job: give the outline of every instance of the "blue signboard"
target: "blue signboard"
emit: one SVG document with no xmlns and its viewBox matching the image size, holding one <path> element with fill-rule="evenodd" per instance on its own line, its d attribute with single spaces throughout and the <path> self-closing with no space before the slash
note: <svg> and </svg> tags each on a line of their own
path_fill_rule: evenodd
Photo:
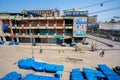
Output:
<svg viewBox="0 0 120 80">
<path fill-rule="evenodd" d="M 65 16 L 87 16 L 87 11 L 64 11 Z"/>
<path fill-rule="evenodd" d="M 87 23 L 87 17 L 74 17 L 74 21 L 73 30 L 73 37 L 86 37 L 86 33 Z"/>
</svg>

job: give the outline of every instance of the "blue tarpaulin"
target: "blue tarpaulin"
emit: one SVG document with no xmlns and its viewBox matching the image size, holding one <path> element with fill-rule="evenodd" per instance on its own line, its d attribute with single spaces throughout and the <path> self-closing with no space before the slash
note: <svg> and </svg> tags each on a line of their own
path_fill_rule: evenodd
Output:
<svg viewBox="0 0 120 80">
<path fill-rule="evenodd" d="M 76 44 L 76 42 L 72 42 L 71 41 L 70 46 L 75 46 Z"/>
<path fill-rule="evenodd" d="M 48 76 L 44 76 L 32 74 L 29 74 L 25 76 L 22 80 L 60 80 L 60 78 L 52 77 Z"/>
<path fill-rule="evenodd" d="M 2 26 L 2 30 L 5 30 L 3 31 L 8 30 L 8 26 L 9 28 L 8 24 L 3 24 Z"/>
<path fill-rule="evenodd" d="M 21 80 L 22 77 L 23 76 L 15 71 L 14 71 L 12 72 L 11 72 L 6 75 L 2 78 L 0 80 Z"/>
<path fill-rule="evenodd" d="M 98 64 L 99 69 L 104 73 L 108 80 L 120 80 L 120 76 L 119 76 L 111 69 L 105 64 Z"/>
<path fill-rule="evenodd" d="M 84 79 L 80 71 L 80 68 L 74 68 L 76 69 L 72 69 L 71 75 L 70 79 L 73 80 L 84 80 Z"/>
<path fill-rule="evenodd" d="M 66 46 L 66 43 L 62 43 L 61 46 Z"/>
<path fill-rule="evenodd" d="M 10 41 L 12 42 L 9 42 L 8 46 L 9 44 L 9 46 L 14 45 L 14 42 Z"/>
<path fill-rule="evenodd" d="M 55 38 L 59 38 L 59 39 L 64 37 L 62 35 L 58 35 L 56 36 L 55 37 Z"/>
<path fill-rule="evenodd" d="M 32 66 L 32 68 L 36 71 L 45 71 L 45 66 L 46 68 L 47 63 L 43 62 L 35 62 Z"/>
<path fill-rule="evenodd" d="M 0 45 L 3 45 L 5 42 L 6 41 L 0 41 Z"/>
<path fill-rule="evenodd" d="M 15 45 L 19 45 L 21 43 L 19 42 L 15 42 Z"/>
<path fill-rule="evenodd" d="M 56 71 L 55 76 L 59 78 L 62 77 L 62 71 Z"/>
<path fill-rule="evenodd" d="M 82 42 L 82 44 L 88 45 L 90 43 L 88 42 Z"/>
<path fill-rule="evenodd" d="M 32 65 L 36 62 L 31 58 L 27 58 L 29 59 L 22 59 L 18 61 L 18 66 L 23 69 L 31 69 Z"/>
<path fill-rule="evenodd" d="M 28 11 L 27 10 L 27 15 L 30 15 L 28 16 L 32 15 L 34 17 L 40 17 L 42 15 L 39 15 L 39 14 Z"/>
<path fill-rule="evenodd" d="M 101 80 L 106 77 L 102 74 L 102 72 L 88 68 L 83 68 L 83 70 L 87 79 L 88 80 L 98 80 L 99 79 Z"/>
<path fill-rule="evenodd" d="M 57 71 L 63 71 L 64 70 L 64 66 L 62 65 L 51 64 L 47 64 L 45 71 L 48 72 L 53 72 L 53 73 Z"/>
</svg>

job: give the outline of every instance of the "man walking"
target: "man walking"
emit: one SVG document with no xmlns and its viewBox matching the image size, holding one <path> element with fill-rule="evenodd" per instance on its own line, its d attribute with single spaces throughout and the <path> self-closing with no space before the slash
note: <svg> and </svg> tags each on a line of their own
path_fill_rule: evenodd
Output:
<svg viewBox="0 0 120 80">
<path fill-rule="evenodd" d="M 99 55 L 102 57 L 103 57 L 105 53 L 104 50 L 102 50 Z"/>
</svg>

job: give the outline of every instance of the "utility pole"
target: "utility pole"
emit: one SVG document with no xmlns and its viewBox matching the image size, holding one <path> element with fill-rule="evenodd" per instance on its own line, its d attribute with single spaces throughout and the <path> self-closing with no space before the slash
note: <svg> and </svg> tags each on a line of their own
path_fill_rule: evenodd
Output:
<svg viewBox="0 0 120 80">
<path fill-rule="evenodd" d="M 29 30 L 30 30 L 30 34 L 31 44 L 32 56 L 33 60 L 34 58 L 34 52 L 32 44 L 33 44 L 32 36 L 32 32 L 31 28 L 33 23 L 31 23 Z"/>
</svg>

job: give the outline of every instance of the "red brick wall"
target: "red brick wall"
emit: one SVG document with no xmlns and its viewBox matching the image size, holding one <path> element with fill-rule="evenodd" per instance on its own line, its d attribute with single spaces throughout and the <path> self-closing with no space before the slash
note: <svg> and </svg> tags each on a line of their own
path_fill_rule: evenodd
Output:
<svg viewBox="0 0 120 80">
<path fill-rule="evenodd" d="M 26 29 L 22 29 L 20 30 L 21 34 L 26 33 Z"/>
<path fill-rule="evenodd" d="M 57 25 L 55 26 L 63 26 L 63 20 L 57 20 Z"/>
<path fill-rule="evenodd" d="M 63 29 L 57 29 L 57 35 L 62 35 L 63 33 Z"/>
<path fill-rule="evenodd" d="M 48 24 L 49 22 L 48 26 L 54 26 L 54 25 L 56 21 L 54 20 L 48 20 Z"/>
</svg>

